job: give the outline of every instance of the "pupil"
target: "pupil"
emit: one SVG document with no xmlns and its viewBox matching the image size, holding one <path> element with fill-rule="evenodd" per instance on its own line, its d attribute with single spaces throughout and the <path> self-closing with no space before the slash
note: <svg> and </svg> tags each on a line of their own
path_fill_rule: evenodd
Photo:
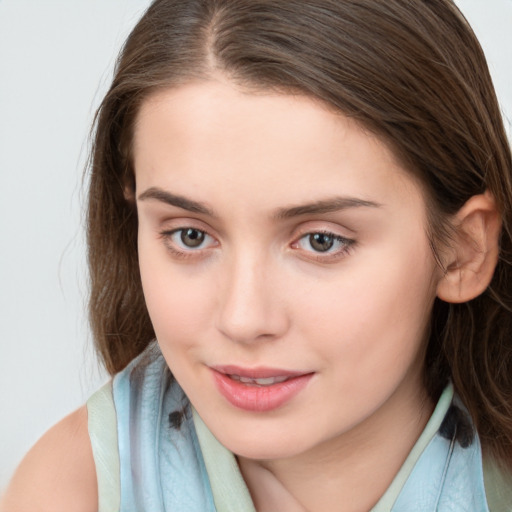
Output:
<svg viewBox="0 0 512 512">
<path fill-rule="evenodd" d="M 309 240 L 310 238 L 310 243 L 312 248 L 319 252 L 325 252 L 332 248 L 334 241 L 332 236 L 326 234 L 320 233 L 310 234 Z"/>
<path fill-rule="evenodd" d="M 183 230 L 181 234 L 181 242 L 188 247 L 197 247 L 201 245 L 205 237 L 205 233 L 199 230 L 190 228 L 189 229 Z"/>
</svg>

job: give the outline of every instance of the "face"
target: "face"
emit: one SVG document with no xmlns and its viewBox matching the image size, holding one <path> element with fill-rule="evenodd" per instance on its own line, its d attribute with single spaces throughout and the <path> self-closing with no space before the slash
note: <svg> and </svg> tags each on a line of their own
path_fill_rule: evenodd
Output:
<svg viewBox="0 0 512 512">
<path fill-rule="evenodd" d="M 336 443 L 350 435 L 380 431 L 384 425 L 404 421 L 404 410 L 417 414 L 423 394 L 422 378 L 425 332 L 435 294 L 437 271 L 426 234 L 425 205 L 421 190 L 383 143 L 346 117 L 307 97 L 243 92 L 227 82 L 210 81 L 158 92 L 143 103 L 136 125 L 134 141 L 140 268 L 147 305 L 161 349 L 170 369 L 213 434 L 236 455 L 258 459 L 290 457 Z"/>
</svg>

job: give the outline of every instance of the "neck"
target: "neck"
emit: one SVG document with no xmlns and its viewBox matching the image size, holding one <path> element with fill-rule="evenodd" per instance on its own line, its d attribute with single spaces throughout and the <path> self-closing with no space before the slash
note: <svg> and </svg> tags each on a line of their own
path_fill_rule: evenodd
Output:
<svg viewBox="0 0 512 512">
<path fill-rule="evenodd" d="M 378 501 L 392 482 L 424 428 L 433 410 L 433 405 L 423 389 L 419 392 L 411 393 L 410 388 L 397 391 L 388 401 L 386 405 L 354 428 L 299 455 L 284 459 L 260 461 L 238 457 L 239 465 L 258 512 L 271 512 L 277 510 L 284 512 L 337 512 L 341 509 L 347 512 L 361 512 L 370 510 Z"/>
</svg>

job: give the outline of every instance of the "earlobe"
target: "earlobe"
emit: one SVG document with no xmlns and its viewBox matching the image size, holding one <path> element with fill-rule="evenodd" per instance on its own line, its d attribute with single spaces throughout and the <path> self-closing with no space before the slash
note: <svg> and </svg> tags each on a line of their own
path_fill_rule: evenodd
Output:
<svg viewBox="0 0 512 512">
<path fill-rule="evenodd" d="M 484 292 L 491 280 L 498 261 L 499 249 L 499 238 L 501 227 L 501 216 L 498 210 L 493 196 L 487 191 L 485 193 L 471 197 L 458 212 L 453 220 L 455 231 L 455 236 L 446 254 L 445 261 L 445 272 L 439 281 L 437 287 L 437 296 L 442 300 L 453 303 L 460 303 L 469 301 Z"/>
</svg>

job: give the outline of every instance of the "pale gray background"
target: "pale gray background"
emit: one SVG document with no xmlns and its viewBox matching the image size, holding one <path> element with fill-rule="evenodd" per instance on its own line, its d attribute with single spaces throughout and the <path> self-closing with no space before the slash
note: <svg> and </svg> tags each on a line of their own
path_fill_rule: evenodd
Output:
<svg viewBox="0 0 512 512">
<path fill-rule="evenodd" d="M 81 180 L 87 149 L 87 134 L 93 113 L 109 81 L 115 56 L 123 40 L 149 2 L 144 0 L 0 0 L 0 471 L 0 491 L 4 488 L 15 466 L 26 451 L 47 428 L 77 407 L 108 377 L 99 370 L 92 350 L 85 312 L 87 286 L 83 237 L 83 188 Z M 504 111 L 512 118 L 512 0 L 459 0 L 459 4 L 473 26 L 487 54 Z"/>
</svg>

